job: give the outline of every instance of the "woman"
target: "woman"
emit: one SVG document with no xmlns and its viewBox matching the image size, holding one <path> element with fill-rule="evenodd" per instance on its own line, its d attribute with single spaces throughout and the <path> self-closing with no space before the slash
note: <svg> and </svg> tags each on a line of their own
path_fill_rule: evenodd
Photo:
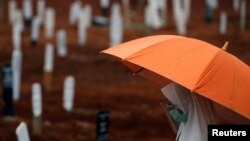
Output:
<svg viewBox="0 0 250 141">
<path fill-rule="evenodd" d="M 178 131 L 176 138 L 176 141 L 207 141 L 207 125 L 212 124 L 216 124 L 215 115 L 212 109 L 211 104 L 209 100 L 203 97 L 198 94 L 194 94 L 190 92 L 191 91 L 175 83 L 171 83 L 162 88 L 161 90 L 165 97 L 174 105 L 172 110 L 169 111 L 170 115 L 173 119 L 174 120 L 180 123 Z M 182 114 L 179 113 L 178 110 L 182 111 Z"/>
</svg>

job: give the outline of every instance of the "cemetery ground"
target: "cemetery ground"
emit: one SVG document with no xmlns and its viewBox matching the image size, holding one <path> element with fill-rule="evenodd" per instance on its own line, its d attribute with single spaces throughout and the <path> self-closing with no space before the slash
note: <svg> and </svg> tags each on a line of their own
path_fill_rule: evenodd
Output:
<svg viewBox="0 0 250 141">
<path fill-rule="evenodd" d="M 159 104 L 165 100 L 158 87 L 150 82 L 138 76 L 133 76 L 131 71 L 118 62 L 106 56 L 98 53 L 109 46 L 109 32 L 108 27 L 91 27 L 88 32 L 88 40 L 86 45 L 81 47 L 77 45 L 77 30 L 75 26 L 69 26 L 67 16 L 63 16 L 67 10 L 63 10 L 67 5 L 63 3 L 64 6 L 57 8 L 55 3 L 49 2 L 58 11 L 57 20 L 56 31 L 64 27 L 67 32 L 67 37 L 68 54 L 66 58 L 59 58 L 55 51 L 55 62 L 53 76 L 53 87 L 51 91 L 42 90 L 43 109 L 42 118 L 42 134 L 37 135 L 32 132 L 32 128 L 31 87 L 34 82 L 43 82 L 43 73 L 44 53 L 45 45 L 48 41 L 44 37 L 43 27 L 40 35 L 40 39 L 36 47 L 31 47 L 30 42 L 30 30 L 26 28 L 23 35 L 22 46 L 23 60 L 21 82 L 21 96 L 19 101 L 15 102 L 15 110 L 16 114 L 14 119 L 7 119 L 2 116 L 0 118 L 0 140 L 16 141 L 15 129 L 21 121 L 25 121 L 28 125 L 31 140 L 42 141 L 58 140 L 63 141 L 80 141 L 84 140 L 88 141 L 95 140 L 96 126 L 96 116 L 99 110 L 107 110 L 110 112 L 109 141 L 159 141 L 174 140 L 174 135 L 163 110 Z M 228 12 L 228 32 L 224 35 L 219 35 L 218 26 L 219 16 L 219 11 L 215 11 L 214 21 L 210 24 L 206 23 L 203 19 L 203 7 L 197 6 L 201 3 L 196 3 L 192 6 L 197 7 L 195 14 L 191 13 L 190 20 L 187 29 L 187 36 L 200 39 L 211 43 L 217 46 L 223 46 L 225 41 L 229 41 L 229 47 L 228 51 L 250 65 L 250 25 L 248 24 L 245 32 L 240 32 L 238 24 L 238 15 L 231 10 L 229 5 L 223 8 Z M 10 62 L 12 50 L 11 31 L 11 26 L 6 22 L 1 21 L 0 33 L 0 66 L 9 61 Z M 69 75 L 73 75 L 76 80 L 74 108 L 71 113 L 67 113 L 62 107 L 63 85 L 64 79 Z M 135 26 L 130 28 L 126 28 L 124 32 L 124 41 L 128 41 L 134 39 L 145 36 L 145 28 L 138 28 Z M 168 13 L 168 22 L 167 27 L 159 30 L 155 30 L 153 34 L 176 34 L 175 26 L 172 17 L 172 13 Z M 136 18 L 132 21 L 143 21 L 140 19 Z M 55 38 L 51 42 L 56 45 Z M 2 85 L 0 81 L 0 89 L 2 90 Z M 0 103 L 0 109 L 2 109 L 2 103 Z M 0 95 L 2 98 L 2 92 L 1 90 Z M 247 14 L 249 20 L 249 11 Z"/>
</svg>

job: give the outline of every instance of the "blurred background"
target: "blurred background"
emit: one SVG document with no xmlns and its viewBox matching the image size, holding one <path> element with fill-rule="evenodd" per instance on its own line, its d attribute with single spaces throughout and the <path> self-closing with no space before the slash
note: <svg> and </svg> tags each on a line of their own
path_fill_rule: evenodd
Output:
<svg viewBox="0 0 250 141">
<path fill-rule="evenodd" d="M 0 119 L 0 141 L 17 141 L 15 131 L 17 126 L 22 121 L 27 123 L 31 140 L 42 141 L 60 140 L 61 141 L 92 141 L 96 139 L 96 127 L 97 115 L 99 111 L 109 111 L 109 130 L 108 139 L 111 141 L 159 141 L 174 140 L 175 136 L 169 124 L 164 111 L 160 105 L 165 99 L 160 91 L 160 87 L 137 76 L 133 76 L 131 71 L 118 62 L 98 52 L 110 47 L 111 45 L 112 5 L 117 2 L 120 6 L 121 18 L 115 21 L 122 24 L 117 25 L 117 36 L 122 33 L 121 42 L 125 42 L 142 37 L 154 35 L 180 34 L 177 29 L 172 0 L 165 0 L 165 5 L 164 10 L 160 16 L 164 21 L 162 25 L 157 27 L 151 26 L 145 22 L 145 8 L 150 3 L 146 0 L 131 0 L 128 7 L 125 5 L 125 1 L 117 0 L 110 0 L 107 7 L 101 8 L 100 0 L 80 0 L 82 8 L 89 4 L 92 10 L 90 25 L 86 28 L 86 42 L 82 44 L 79 41 L 80 22 L 70 23 L 70 13 L 74 0 L 45 0 L 45 10 L 47 7 L 54 9 L 55 15 L 54 27 L 48 29 L 54 31 L 53 36 L 46 38 L 45 31 L 46 18 L 40 21 L 39 36 L 36 41 L 36 45 L 31 43 L 32 25 L 26 24 L 20 34 L 15 33 L 14 25 L 18 20 L 10 23 L 9 12 L 9 4 L 11 0 L 0 0 L 1 7 L 0 32 L 0 64 L 1 68 L 7 63 L 12 63 L 13 51 L 17 48 L 22 52 L 20 87 L 20 98 L 14 101 L 14 115 L 9 115 L 1 114 Z M 218 0 L 217 7 L 209 7 L 205 0 L 191 0 L 190 9 L 190 15 L 186 22 L 186 33 L 182 35 L 206 41 L 221 48 L 227 40 L 229 43 L 228 52 L 236 56 L 249 65 L 250 63 L 250 2 L 246 0 L 245 23 L 243 29 L 241 26 L 241 0 L 238 10 L 234 8 L 233 0 Z M 63 39 L 67 48 L 67 55 L 62 57 L 55 52 L 54 57 L 53 71 L 45 71 L 44 64 L 45 48 L 49 42 L 52 44 L 53 48 L 57 48 L 58 42 L 57 32 L 62 29 L 65 31 L 67 36 Z M 42 87 L 41 93 L 42 97 L 41 132 L 37 133 L 33 132 L 32 93 L 32 85 L 36 82 L 40 83 Z M 74 76 L 75 81 L 73 107 L 70 111 L 65 110 L 63 106 L 64 80 L 68 76 Z M 31 0 L 32 10 L 32 15 L 31 19 L 38 15 L 37 9 L 39 0 Z M 226 31 L 220 32 L 221 16 L 222 12 L 226 13 Z M 19 10 L 24 11 L 23 0 L 15 0 L 16 6 Z M 4 86 L 1 78 L 0 85 L 0 96 L 2 100 L 4 93 Z M 15 39 L 20 37 L 20 44 L 15 47 Z M 0 103 L 1 113 L 4 106 L 4 99 Z M 103 17 L 100 23 L 98 17 Z M 0 73 L 2 79 L 5 73 Z M 247 121 L 243 117 L 241 121 Z"/>
</svg>

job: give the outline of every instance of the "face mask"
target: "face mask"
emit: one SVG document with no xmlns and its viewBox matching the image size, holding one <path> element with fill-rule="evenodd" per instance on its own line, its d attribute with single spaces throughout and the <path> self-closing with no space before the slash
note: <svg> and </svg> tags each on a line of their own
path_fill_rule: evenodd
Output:
<svg viewBox="0 0 250 141">
<path fill-rule="evenodd" d="M 172 118 L 176 121 L 180 123 L 187 122 L 188 118 L 188 113 L 182 114 L 180 112 L 177 107 L 178 106 L 174 106 L 174 108 L 173 109 L 169 111 L 169 114 L 171 117 Z"/>
</svg>

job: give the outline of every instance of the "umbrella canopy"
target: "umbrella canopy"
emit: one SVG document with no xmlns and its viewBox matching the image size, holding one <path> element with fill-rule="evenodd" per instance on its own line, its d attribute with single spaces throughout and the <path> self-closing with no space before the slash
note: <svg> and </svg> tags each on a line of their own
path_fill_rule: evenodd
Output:
<svg viewBox="0 0 250 141">
<path fill-rule="evenodd" d="M 102 53 L 108 54 L 114 57 L 130 68 L 135 73 L 153 81 L 163 86 L 173 81 L 189 89 L 193 92 L 195 92 L 220 104 L 250 119 L 250 85 L 250 69 L 248 65 L 244 63 L 236 57 L 213 45 L 200 40 L 180 36 L 170 35 L 159 35 L 157 36 L 153 36 L 142 38 L 127 42 L 105 50 Z"/>
</svg>

